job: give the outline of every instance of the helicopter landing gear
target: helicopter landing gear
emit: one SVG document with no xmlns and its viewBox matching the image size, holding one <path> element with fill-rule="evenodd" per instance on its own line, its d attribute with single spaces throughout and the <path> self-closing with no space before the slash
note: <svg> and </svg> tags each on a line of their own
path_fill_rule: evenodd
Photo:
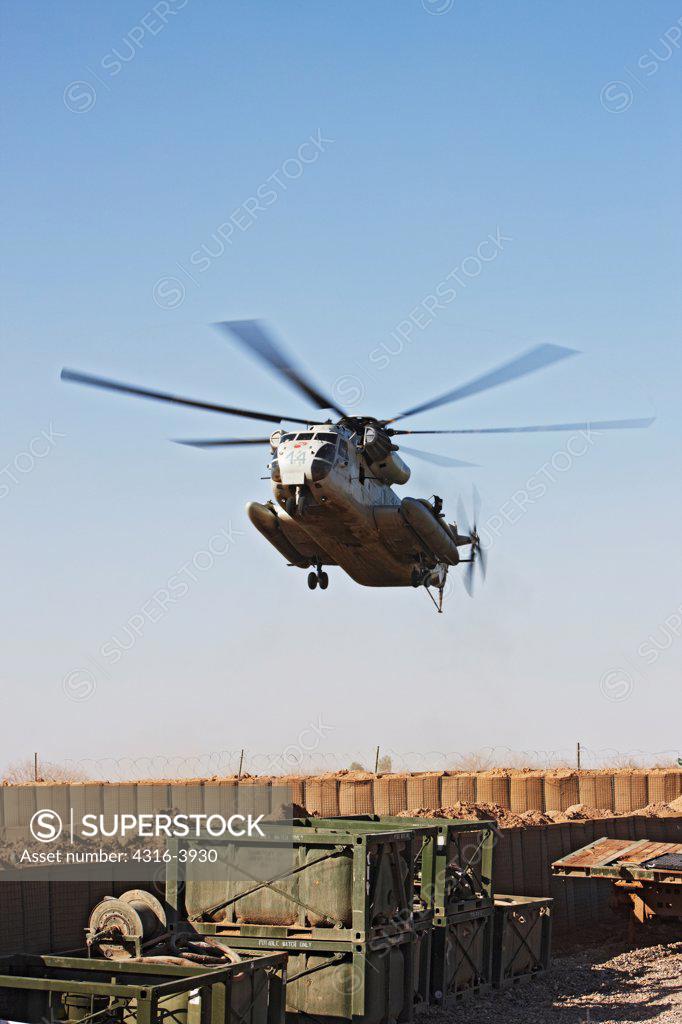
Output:
<svg viewBox="0 0 682 1024">
<path fill-rule="evenodd" d="M 428 586 L 431 581 L 432 572 L 422 564 L 420 564 L 413 567 L 410 578 L 411 586 L 418 589 L 421 586 Z"/>
<path fill-rule="evenodd" d="M 320 590 L 327 590 L 329 583 L 329 578 L 327 573 L 322 568 L 321 564 L 318 563 L 316 571 L 311 571 L 308 575 L 307 580 L 309 589 L 314 590 L 319 584 Z"/>
<path fill-rule="evenodd" d="M 411 571 L 410 581 L 413 588 L 418 588 L 423 586 L 427 594 L 439 613 L 442 613 L 444 591 L 447 575 L 447 566 L 439 562 L 434 568 L 425 568 L 422 566 L 415 566 Z M 430 588 L 434 588 L 438 594 L 438 599 L 435 598 Z"/>
</svg>

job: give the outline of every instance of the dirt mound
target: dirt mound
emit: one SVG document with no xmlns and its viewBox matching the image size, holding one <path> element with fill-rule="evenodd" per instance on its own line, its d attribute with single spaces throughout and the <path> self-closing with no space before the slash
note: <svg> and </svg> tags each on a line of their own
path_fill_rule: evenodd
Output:
<svg viewBox="0 0 682 1024">
<path fill-rule="evenodd" d="M 659 802 L 650 804 L 645 807 L 630 812 L 634 815 L 646 817 L 675 817 L 682 816 L 682 797 L 681 797 L 670 803 Z"/>
<path fill-rule="evenodd" d="M 482 802 L 458 802 L 452 805 L 436 808 L 421 807 L 399 812 L 398 817 L 494 820 L 501 828 L 521 827 L 616 817 L 613 812 L 580 804 L 571 805 L 564 811 L 549 811 L 529 810 L 521 812 L 514 812 L 498 804 Z M 682 798 L 676 801 L 677 809 L 672 805 L 656 804 L 635 813 L 649 816 L 669 817 L 682 814 Z"/>
<path fill-rule="evenodd" d="M 612 811 L 593 807 L 583 804 L 576 804 L 568 807 L 563 813 L 566 820 L 587 820 L 610 817 L 614 816 Z"/>
<path fill-rule="evenodd" d="M 398 813 L 398 817 L 442 818 L 447 819 L 493 820 L 502 827 L 520 827 L 530 825 L 546 824 L 552 821 L 552 817 L 539 811 L 528 811 L 520 813 L 515 813 L 495 803 L 480 803 L 458 802 L 451 806 L 436 808 L 416 808 Z"/>
</svg>

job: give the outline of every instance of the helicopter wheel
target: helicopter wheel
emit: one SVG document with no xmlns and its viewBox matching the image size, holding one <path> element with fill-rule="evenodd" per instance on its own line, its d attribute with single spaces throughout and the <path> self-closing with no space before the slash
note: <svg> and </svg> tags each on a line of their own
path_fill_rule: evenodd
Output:
<svg viewBox="0 0 682 1024">
<path fill-rule="evenodd" d="M 317 588 L 318 582 L 318 575 L 314 572 L 309 572 L 307 579 L 309 589 L 313 590 Z"/>
<path fill-rule="evenodd" d="M 318 579 L 319 585 L 321 590 L 326 590 L 329 584 L 329 578 L 327 573 L 323 571 L 319 571 Z"/>
<path fill-rule="evenodd" d="M 421 585 L 422 578 L 419 569 L 413 568 L 411 575 L 411 583 L 412 587 L 417 588 Z"/>
<path fill-rule="evenodd" d="M 288 497 L 285 502 L 285 510 L 288 515 L 292 518 L 294 518 L 296 511 L 296 500 L 292 497 Z"/>
</svg>

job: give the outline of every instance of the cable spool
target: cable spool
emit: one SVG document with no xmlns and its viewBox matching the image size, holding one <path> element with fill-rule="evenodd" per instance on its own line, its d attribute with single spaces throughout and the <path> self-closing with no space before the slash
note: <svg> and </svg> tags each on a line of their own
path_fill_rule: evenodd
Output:
<svg viewBox="0 0 682 1024">
<path fill-rule="evenodd" d="M 130 890 L 117 897 L 106 897 L 94 907 L 90 915 L 87 932 L 87 941 L 89 946 L 94 946 L 101 955 L 109 959 L 122 959 L 139 952 L 139 948 L 165 931 L 167 922 L 165 912 L 159 900 L 150 893 L 143 890 Z"/>
</svg>

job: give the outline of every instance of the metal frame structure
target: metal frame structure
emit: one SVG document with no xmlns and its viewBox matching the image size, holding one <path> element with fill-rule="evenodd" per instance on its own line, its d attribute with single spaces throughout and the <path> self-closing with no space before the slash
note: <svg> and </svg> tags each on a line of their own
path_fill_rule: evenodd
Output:
<svg viewBox="0 0 682 1024">
<path fill-rule="evenodd" d="M 431 982 L 433 951 L 434 918 L 431 909 L 415 912 L 414 929 L 414 1002 L 415 1008 L 424 1008 L 431 1003 Z"/>
<path fill-rule="evenodd" d="M 601 878 L 613 881 L 617 901 L 631 910 L 635 920 L 643 924 L 655 917 L 666 918 L 682 918 L 682 843 L 662 843 L 643 839 L 634 842 L 603 837 L 553 863 L 552 870 L 555 876 L 575 878 Z"/>
<path fill-rule="evenodd" d="M 553 899 L 549 898 L 499 895 L 495 898 L 493 928 L 493 988 L 504 988 L 517 983 L 530 980 L 548 969 L 550 961 Z M 526 961 L 521 970 L 516 960 L 524 957 Z"/>
<path fill-rule="evenodd" d="M 233 987 L 238 975 L 262 976 L 268 989 L 267 1024 L 284 1024 L 287 955 L 275 953 L 216 968 L 188 967 L 160 963 L 152 964 L 110 961 L 67 956 L 39 956 L 20 954 L 0 958 L 0 1005 L 6 1018 L 43 1024 L 47 1021 L 64 1019 L 64 1007 L 73 1011 L 69 1018 L 83 1022 L 134 1021 L 138 1024 L 161 1024 L 169 1014 L 168 1001 L 189 1000 L 190 994 L 200 989 L 202 996 L 202 1024 L 244 1024 L 243 1010 L 238 1013 L 233 1004 Z M 62 1013 L 55 1017 L 56 1004 Z"/>
<path fill-rule="evenodd" d="M 267 935 L 277 939 L 306 937 L 334 944 L 340 942 L 351 944 L 394 936 L 411 931 L 412 921 L 414 865 L 418 839 L 412 829 L 371 831 L 363 832 L 351 829 L 316 828 L 296 826 L 279 840 L 268 835 L 267 846 L 294 846 L 297 862 L 291 870 L 264 881 L 253 879 L 254 885 L 247 890 L 228 896 L 217 905 L 207 907 L 203 913 L 188 914 L 185 897 L 186 878 L 178 851 L 194 846 L 217 846 L 229 853 L 246 844 L 257 844 L 263 849 L 263 840 L 259 837 L 226 840 L 202 838 L 198 840 L 172 839 L 167 842 L 170 858 L 166 871 L 166 900 L 171 909 L 170 921 L 187 921 L 199 931 L 230 936 L 230 941 L 239 936 Z M 279 883 L 343 852 L 352 856 L 352 881 L 349 895 L 352 907 L 350 928 L 339 922 L 330 922 L 330 927 L 307 925 L 306 913 L 315 909 L 282 888 Z M 298 921 L 292 925 L 258 925 L 238 922 L 234 918 L 234 907 L 241 900 L 263 888 L 268 888 L 298 906 Z M 397 896 L 398 910 L 391 923 L 376 925 L 371 922 L 376 874 L 369 862 L 370 847 L 382 846 L 381 854 L 388 858 L 393 878 L 393 888 Z M 305 861 L 310 849 L 320 849 L 320 858 L 314 862 Z M 228 918 L 217 922 L 210 917 L 219 910 L 228 910 Z M 407 871 L 401 871 L 401 865 L 406 865 Z M 406 856 L 401 856 L 401 846 Z"/>
<path fill-rule="evenodd" d="M 341 826 L 318 828 L 297 821 L 282 834 L 281 843 L 293 848 L 295 864 L 292 869 L 264 881 L 255 880 L 248 890 L 230 894 L 217 906 L 209 907 L 206 911 L 228 910 L 227 920 L 211 920 L 211 912 L 188 914 L 185 896 L 186 872 L 177 855 L 182 848 L 194 845 L 219 845 L 228 856 L 240 845 L 257 842 L 262 849 L 263 839 L 215 840 L 173 840 L 169 842 L 170 859 L 166 875 L 166 900 L 170 907 L 170 929 L 218 936 L 239 951 L 277 950 L 288 953 L 294 962 L 288 997 L 291 1011 L 304 1018 L 307 1013 L 293 1006 L 302 994 L 295 982 L 317 975 L 320 993 L 329 985 L 330 1003 L 329 1016 L 362 1018 L 377 997 L 377 984 L 386 984 L 380 995 L 388 1021 L 396 1019 L 388 1008 L 403 999 L 397 1021 L 403 1024 L 411 1022 L 421 979 L 415 986 L 414 865 L 419 839 L 412 828 L 357 830 Z M 282 882 L 329 858 L 344 854 L 352 859 L 348 897 L 351 907 L 351 925 L 340 922 L 330 927 L 308 925 L 305 913 L 311 910 L 296 894 L 282 889 Z M 297 906 L 298 921 L 292 925 L 248 923 L 236 920 L 233 907 L 246 895 L 267 887 Z M 379 869 L 369 854 L 379 846 L 379 860 L 390 869 L 392 890 L 397 896 L 397 910 L 390 922 L 373 923 L 375 890 Z M 391 959 L 378 966 L 377 961 L 383 958 L 395 958 L 397 949 L 401 958 L 402 993 L 398 998 L 390 989 Z M 270 833 L 267 846 L 281 841 Z M 318 851 L 321 857 L 309 860 L 310 851 Z M 334 968 L 343 968 L 342 974 L 336 974 Z"/>
<path fill-rule="evenodd" d="M 367 1010 L 368 986 L 372 979 L 370 972 L 377 973 L 376 959 L 389 955 L 393 949 L 399 949 L 403 957 L 403 1011 L 396 1020 L 402 1024 L 408 1024 L 412 1019 L 414 1006 L 423 1005 L 428 996 L 428 978 L 418 974 L 415 959 L 415 931 L 384 938 L 375 938 L 364 942 L 332 941 L 272 934 L 275 929 L 264 926 L 251 926 L 250 931 L 237 934 L 202 925 L 197 937 L 220 934 L 222 940 L 244 955 L 252 954 L 260 956 L 267 950 L 289 955 L 290 972 L 287 978 L 288 986 L 301 979 L 344 964 L 350 965 L 349 973 L 352 980 L 350 1007 L 352 1019 L 364 1017 Z M 292 961 L 299 957 L 313 957 L 318 961 L 313 968 L 292 969 Z M 192 926 L 180 921 L 172 926 L 174 930 L 185 931 Z M 419 927 L 429 931 L 429 922 L 423 921 Z M 340 1013 L 333 1013 L 330 1008 L 329 1016 L 344 1016 Z M 345 993 L 340 989 L 335 992 L 341 998 Z M 389 992 L 384 995 L 388 1004 Z"/>
<path fill-rule="evenodd" d="M 436 917 L 492 906 L 493 900 L 492 873 L 494 843 L 497 825 L 491 820 L 453 819 L 367 815 L 321 819 L 315 818 L 299 819 L 316 827 L 331 827 L 383 829 L 387 827 L 407 826 L 419 836 L 421 848 L 415 858 L 415 893 L 425 909 L 432 909 Z M 458 871 L 468 876 L 478 896 L 473 898 L 458 891 Z M 481 837 L 473 841 L 473 851 L 465 848 L 471 841 L 471 835 L 479 833 Z"/>
<path fill-rule="evenodd" d="M 466 996 L 487 994 L 492 988 L 492 944 L 493 906 L 451 915 L 434 921 L 431 973 L 431 1002 L 446 1008 L 455 1004 Z M 446 947 L 449 943 L 454 949 L 454 963 L 451 978 L 446 977 L 446 965 L 448 961 Z M 463 936 L 464 926 L 471 925 L 473 930 L 468 939 Z M 482 937 L 481 956 L 477 956 L 477 941 Z M 468 973 L 473 975 L 473 982 L 467 978 Z"/>
</svg>

